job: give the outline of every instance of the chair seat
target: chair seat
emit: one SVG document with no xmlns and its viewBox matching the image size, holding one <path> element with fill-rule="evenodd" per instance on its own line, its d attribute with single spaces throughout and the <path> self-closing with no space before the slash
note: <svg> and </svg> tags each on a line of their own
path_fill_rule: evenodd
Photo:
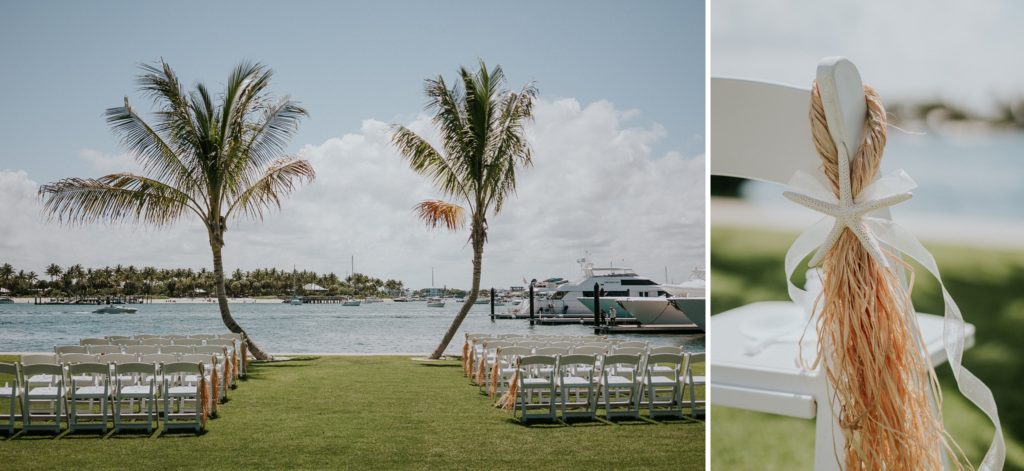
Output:
<svg viewBox="0 0 1024 471">
<path fill-rule="evenodd" d="M 574 376 L 561 377 L 561 384 L 567 386 L 588 386 L 592 384 L 587 378 L 580 377 Z"/>
<path fill-rule="evenodd" d="M 542 387 L 551 387 L 551 380 L 544 378 L 523 378 L 523 387 L 533 388 Z"/>
<path fill-rule="evenodd" d="M 197 386 L 175 386 L 167 389 L 167 394 L 175 396 L 192 396 L 197 394 Z"/>
<path fill-rule="evenodd" d="M 660 385 L 671 386 L 677 383 L 678 381 L 677 379 L 665 376 L 651 376 L 645 379 L 646 384 Z"/>
<path fill-rule="evenodd" d="M 622 376 L 610 375 L 603 380 L 602 383 L 607 386 L 616 387 L 624 387 L 631 386 L 635 383 L 633 381 L 627 378 Z"/>
<path fill-rule="evenodd" d="M 106 397 L 105 388 L 102 386 L 87 386 L 75 389 L 74 393 L 75 397 Z"/>
<path fill-rule="evenodd" d="M 137 385 L 135 386 L 125 386 L 120 389 L 120 394 L 123 396 L 150 396 L 150 387 L 143 385 Z"/>
<path fill-rule="evenodd" d="M 14 388 L 10 387 L 0 387 L 0 396 L 5 397 L 18 396 L 20 395 L 20 391 Z"/>
<path fill-rule="evenodd" d="M 696 384 L 706 384 L 706 381 L 705 376 L 694 376 L 693 379 L 693 383 Z"/>
<path fill-rule="evenodd" d="M 31 384 L 48 383 L 46 384 L 53 382 L 55 376 L 46 374 L 36 374 L 38 375 L 33 375 L 28 378 L 27 383 Z"/>
<path fill-rule="evenodd" d="M 56 387 L 49 386 L 47 387 L 36 387 L 29 390 L 26 397 L 37 399 L 58 398 L 62 397 L 60 388 Z"/>
</svg>

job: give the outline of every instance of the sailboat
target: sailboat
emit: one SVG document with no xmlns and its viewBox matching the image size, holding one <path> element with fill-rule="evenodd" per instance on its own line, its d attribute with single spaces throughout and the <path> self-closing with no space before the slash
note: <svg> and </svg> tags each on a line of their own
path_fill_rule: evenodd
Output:
<svg viewBox="0 0 1024 471">
<path fill-rule="evenodd" d="M 289 302 L 292 305 L 302 305 L 303 303 L 302 299 L 297 295 L 296 288 L 295 278 L 298 273 L 293 265 L 293 292 Z"/>
</svg>

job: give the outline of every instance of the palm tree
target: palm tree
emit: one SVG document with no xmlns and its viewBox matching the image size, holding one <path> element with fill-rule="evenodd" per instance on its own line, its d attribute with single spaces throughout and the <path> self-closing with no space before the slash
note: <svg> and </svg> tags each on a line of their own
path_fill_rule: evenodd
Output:
<svg viewBox="0 0 1024 471">
<path fill-rule="evenodd" d="M 52 263 L 45 268 L 45 274 L 50 277 L 50 282 L 53 282 L 54 278 L 59 276 L 64 272 L 59 265 Z"/>
<path fill-rule="evenodd" d="M 281 155 L 307 111 L 287 97 L 276 99 L 268 91 L 272 71 L 261 64 L 242 62 L 233 69 L 217 104 L 204 84 L 198 83 L 190 93 L 186 91 L 169 65 L 162 61 L 157 65 L 143 65 L 138 81 L 141 90 L 159 106 L 151 126 L 125 100 L 124 105 L 106 110 L 107 122 L 142 168 L 142 174 L 116 173 L 95 179 L 69 178 L 41 186 L 39 191 L 44 200 L 44 211 L 61 222 L 76 223 L 107 221 L 168 225 L 188 214 L 196 215 L 207 229 L 213 260 L 216 288 L 222 320 L 231 332 L 246 334 L 230 314 L 226 296 L 222 255 L 228 219 L 242 217 L 260 220 L 266 211 L 279 206 L 282 197 L 293 192 L 300 183 L 313 181 L 316 173 L 308 161 Z M 271 358 L 250 340 L 250 349 L 258 359 Z"/>
<path fill-rule="evenodd" d="M 470 242 L 474 251 L 472 288 L 460 311 L 430 358 L 437 359 L 442 355 L 478 296 L 480 282 L 483 250 L 487 237 L 487 214 L 499 214 L 507 197 L 515 192 L 517 169 L 531 165 L 532 151 L 524 135 L 524 124 L 532 119 L 532 110 L 537 91 L 532 84 L 525 85 L 518 93 L 502 90 L 504 75 L 500 65 L 489 72 L 482 60 L 475 74 L 463 67 L 459 71 L 461 82 L 449 88 L 442 77 L 426 80 L 425 92 L 428 97 L 427 110 L 434 113 L 433 122 L 440 134 L 442 149 L 436 149 L 423 138 L 405 127 L 396 125 L 392 141 L 413 170 L 429 178 L 446 197 L 461 200 L 467 207 L 440 200 L 425 200 L 417 206 L 418 215 L 431 227 L 445 226 L 452 231 L 464 226 L 467 213 L 470 221 Z"/>
</svg>

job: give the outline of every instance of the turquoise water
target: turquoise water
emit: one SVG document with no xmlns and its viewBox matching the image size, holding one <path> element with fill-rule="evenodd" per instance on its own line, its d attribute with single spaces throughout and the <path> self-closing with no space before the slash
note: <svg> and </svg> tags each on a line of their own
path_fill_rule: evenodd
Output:
<svg viewBox="0 0 1024 471">
<path fill-rule="evenodd" d="M 327 353 L 429 353 L 435 347 L 462 305 L 450 302 L 443 308 L 429 308 L 422 302 L 404 303 L 376 303 L 350 307 L 333 304 L 291 306 L 286 304 L 231 304 L 232 315 L 261 347 L 271 352 Z M 140 311 L 135 314 L 92 314 L 93 306 L 39 306 L 28 304 L 0 304 L 0 351 L 51 351 L 54 345 L 78 344 L 79 338 L 109 335 L 130 335 L 139 333 L 168 334 L 225 332 L 216 304 L 156 304 L 134 305 Z M 448 350 L 452 353 L 461 352 L 463 332 L 496 333 L 533 333 L 545 335 L 592 335 L 593 329 L 580 325 L 530 326 L 528 320 L 489 320 L 489 305 L 474 306 Z M 643 339 L 657 345 L 679 345 L 690 351 L 704 351 L 704 335 L 653 335 L 615 334 L 620 338 Z"/>
</svg>

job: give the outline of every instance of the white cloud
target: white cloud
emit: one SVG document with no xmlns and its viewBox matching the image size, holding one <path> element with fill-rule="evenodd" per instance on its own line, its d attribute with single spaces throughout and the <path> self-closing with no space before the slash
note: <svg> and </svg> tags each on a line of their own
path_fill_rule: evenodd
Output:
<svg viewBox="0 0 1024 471">
<path fill-rule="evenodd" d="M 119 172 L 132 171 L 137 171 L 138 167 L 132 156 L 126 153 L 122 154 L 109 154 L 91 149 L 83 149 L 78 152 L 78 158 L 90 165 L 91 169 L 102 175 Z"/>
<path fill-rule="evenodd" d="M 651 277 L 662 279 L 664 266 L 677 281 L 685 279 L 692 267 L 704 261 L 704 158 L 673 154 L 651 156 L 651 146 L 668 134 L 661 126 L 642 128 L 622 126 L 632 114 L 603 101 L 583 106 L 572 98 L 554 101 L 540 100 L 535 109 L 536 122 L 527 130 L 534 149 L 534 167 L 521 171 L 517 197 L 510 198 L 501 214 L 490 218 L 489 241 L 485 249 L 483 285 L 501 287 L 521 283 L 523 277 L 578 276 L 575 259 L 588 249 L 597 263 L 624 263 Z M 225 258 L 228 269 L 295 266 L 346 274 L 353 253 L 357 271 L 380 277 L 398 278 L 415 287 L 427 286 L 434 266 L 438 285 L 469 287 L 472 255 L 465 234 L 427 229 L 413 214 L 413 206 L 422 199 L 439 197 L 427 180 L 411 171 L 389 143 L 389 125 L 373 119 L 364 121 L 359 131 L 302 148 L 300 153 L 316 167 L 318 179 L 284 202 L 283 209 L 260 222 L 239 221 L 228 230 Z M 1 172 L 0 181 L 0 220 L 16 222 L 0 226 L 0 259 L 39 271 L 47 263 L 98 265 L 129 263 L 165 266 L 210 266 L 210 257 L 204 231 L 195 220 L 158 230 L 120 226 L 68 228 L 41 220 L 35 183 L 24 172 Z M 432 136 L 429 118 L 421 115 L 408 124 L 413 130 Z"/>
</svg>

